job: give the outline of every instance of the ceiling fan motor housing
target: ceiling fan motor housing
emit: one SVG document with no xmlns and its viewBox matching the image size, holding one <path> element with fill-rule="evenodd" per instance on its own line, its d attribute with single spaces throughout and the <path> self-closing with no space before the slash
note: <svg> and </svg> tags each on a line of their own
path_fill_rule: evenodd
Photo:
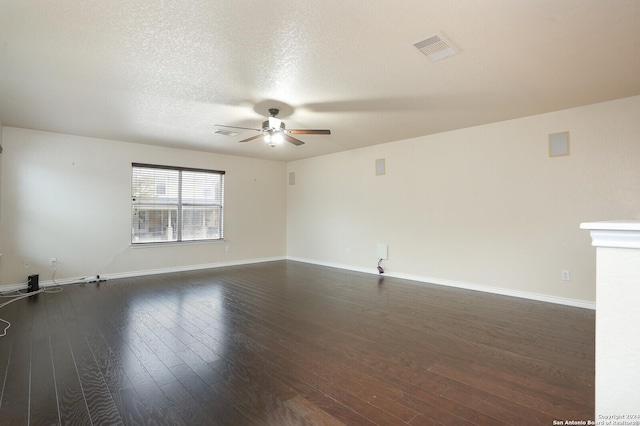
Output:
<svg viewBox="0 0 640 426">
<path fill-rule="evenodd" d="M 267 130 L 274 129 L 284 131 L 285 129 L 285 123 L 278 119 L 274 117 L 269 117 L 269 119 L 263 122 L 262 125 L 262 129 L 266 131 Z"/>
<path fill-rule="evenodd" d="M 284 122 L 276 117 L 280 110 L 272 107 L 269 111 L 270 115 L 266 121 L 264 121 L 262 127 L 264 131 L 273 130 L 280 131 L 284 132 L 285 126 Z"/>
</svg>

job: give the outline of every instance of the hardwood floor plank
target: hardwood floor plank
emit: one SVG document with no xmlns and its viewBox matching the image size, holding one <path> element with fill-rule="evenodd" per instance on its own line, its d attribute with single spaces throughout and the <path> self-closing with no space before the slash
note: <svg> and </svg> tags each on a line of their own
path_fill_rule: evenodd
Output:
<svg viewBox="0 0 640 426">
<path fill-rule="evenodd" d="M 49 339 L 50 350 L 55 371 L 55 377 L 59 411 L 61 424 L 90 425 L 91 421 L 89 412 L 69 341 L 63 313 L 71 317 L 73 314 L 68 294 L 64 292 L 57 294 L 46 294 L 47 305 L 50 309 L 48 317 L 50 334 Z"/>
<path fill-rule="evenodd" d="M 162 362 L 158 355 L 153 352 L 139 337 L 135 332 L 126 337 L 126 343 L 159 387 L 177 379 L 175 377 L 171 372 L 169 368 Z"/>
<path fill-rule="evenodd" d="M 2 410 L 5 386 L 10 364 L 13 348 L 14 338 L 16 334 L 12 332 L 5 335 L 7 336 L 0 337 L 0 410 Z M 0 316 L 11 324 L 11 323 L 16 321 L 16 314 L 18 307 L 14 304 L 10 304 L 3 309 Z M 0 330 L 4 330 L 7 324 L 0 322 Z M 10 327 L 6 330 L 8 331 Z"/>
<path fill-rule="evenodd" d="M 182 409 L 186 409 L 196 407 L 200 408 L 200 404 L 189 392 L 180 381 L 177 380 L 165 385 L 160 388 L 167 398 L 173 405 Z"/>
<path fill-rule="evenodd" d="M 527 407 L 534 407 L 539 411 L 555 418 L 590 418 L 593 414 L 593 404 L 589 402 L 577 404 L 562 396 L 549 394 L 524 387 L 516 382 L 506 383 L 484 375 L 474 374 L 472 367 L 464 368 L 459 362 L 453 366 L 435 366 L 432 371 L 439 373 L 475 388 L 484 390 L 494 396 L 510 400 Z"/>
<path fill-rule="evenodd" d="M 31 370 L 31 347 L 32 319 L 28 312 L 28 299 L 23 299 L 9 305 L 15 309 L 15 315 L 10 317 L 11 325 L 10 331 L 12 336 L 12 347 L 9 354 L 0 408 L 0 417 L 6 425 L 23 425 L 29 423 L 29 406 Z"/>
<path fill-rule="evenodd" d="M 96 363 L 92 353 L 82 335 L 78 334 L 70 336 L 70 345 L 76 366 L 91 419 L 93 424 L 111 424 L 109 425 L 123 424 L 123 421 L 119 413 L 112 396 L 100 371 Z"/>
<path fill-rule="evenodd" d="M 457 412 L 462 406 L 457 406 L 447 403 L 449 401 L 435 399 L 435 400 L 428 401 L 408 395 L 400 397 L 401 401 L 419 412 L 421 416 L 414 418 L 409 424 L 419 424 L 435 422 L 441 423 L 445 425 L 459 425 L 463 426 L 480 425 L 504 425 L 507 424 L 497 419 L 490 418 L 485 416 L 479 420 L 477 417 L 478 413 L 468 409 L 463 412 Z"/>
<path fill-rule="evenodd" d="M 284 402 L 287 407 L 299 415 L 311 424 L 317 425 L 334 426 L 346 426 L 345 424 L 318 407 L 310 401 L 299 395 L 298 395 Z"/>
<path fill-rule="evenodd" d="M 91 354 L 96 367 L 105 386 L 109 396 L 122 422 L 127 425 L 137 425 L 150 423 L 150 416 L 131 385 L 121 365 L 120 361 L 114 354 L 105 339 L 98 325 L 102 322 L 102 315 L 104 311 L 95 311 L 91 309 L 93 300 L 89 291 L 82 291 L 77 293 L 75 308 L 79 312 L 93 311 L 93 315 L 87 316 L 87 320 L 78 325 L 77 333 L 81 333 Z M 97 418 L 94 412 L 93 419 Z M 78 289 L 69 289 L 73 291 Z"/>
<path fill-rule="evenodd" d="M 318 357 L 316 352 L 312 347 L 307 350 L 300 348 L 296 352 L 293 348 L 297 346 L 281 338 L 279 343 L 271 343 L 268 353 L 260 354 L 266 359 L 279 366 L 286 365 L 288 369 L 295 371 L 303 371 L 330 383 L 363 402 L 374 406 L 403 421 L 407 421 L 414 417 L 417 413 L 413 410 L 396 402 L 396 398 L 403 393 L 401 389 L 388 383 L 380 381 L 358 368 L 351 368 L 344 366 L 328 357 Z M 259 339 L 260 335 L 254 338 Z"/>
<path fill-rule="evenodd" d="M 55 380 L 55 373 L 50 343 L 48 327 L 49 318 L 47 310 L 48 294 L 41 294 L 31 298 L 30 311 L 33 317 L 32 345 L 31 350 L 31 373 L 30 396 L 30 423 L 47 425 L 58 424 L 61 419 L 58 409 L 58 395 Z"/>
<path fill-rule="evenodd" d="M 382 395 L 388 388 L 379 387 L 378 389 L 380 396 L 370 394 L 369 403 L 379 406 L 384 405 L 385 397 Z M 410 419 L 414 417 L 417 414 L 405 406 L 400 409 L 402 413 L 401 415 Z M 398 390 L 397 394 L 390 396 L 393 398 L 389 400 L 385 408 L 389 411 L 391 406 L 395 404 L 394 398 L 397 397 L 400 392 Z M 333 379 L 338 380 L 340 379 L 339 373 L 337 374 L 333 373 L 329 380 Z M 330 372 L 330 368 L 326 367 L 324 371 L 325 375 Z M 369 389 L 375 382 L 370 380 L 368 384 Z M 341 368 L 336 363 L 331 366 L 337 369 Z M 363 389 L 367 389 L 367 385 L 361 384 Z M 309 371 L 309 365 L 304 368 Z M 393 423 L 399 421 L 395 419 L 391 422 Z M 361 389 L 356 386 L 351 388 Z M 265 341 L 265 345 L 270 342 Z M 396 408 L 395 413 L 399 412 Z M 350 385 L 346 384 L 344 385 L 348 387 Z M 238 359 L 237 355 L 234 359 Z M 368 380 L 363 378 L 360 380 Z M 250 363 L 245 361 L 245 364 Z M 253 329 L 256 330 L 254 325 Z M 348 373 L 345 370 L 344 373 Z M 352 377 L 352 374 L 348 375 Z M 376 398 L 380 398 L 377 401 Z"/>
<path fill-rule="evenodd" d="M 331 381 L 319 373 L 315 373 L 305 364 L 298 364 L 285 357 L 278 355 L 271 351 L 261 355 L 271 363 L 272 368 L 278 368 L 287 371 L 294 371 L 296 380 L 300 381 L 314 389 L 328 396 L 343 405 L 348 407 L 362 415 L 364 417 L 379 424 L 389 424 L 389 425 L 402 423 L 403 419 L 399 417 L 409 411 L 404 407 L 392 407 L 393 403 L 383 404 L 390 412 L 378 406 L 377 401 L 372 397 L 371 402 L 352 393 L 341 386 Z M 414 413 L 409 417 L 414 417 Z"/>
<path fill-rule="evenodd" d="M 121 364 L 120 359 L 115 356 L 111 349 L 105 341 L 100 331 L 97 328 L 87 329 L 85 336 L 94 355 L 95 360 L 118 411 L 125 424 L 148 424 L 151 416 L 135 391 Z"/>
<path fill-rule="evenodd" d="M 530 425 L 553 424 L 553 420 L 558 420 L 554 417 L 518 404 L 506 399 L 493 396 L 487 392 L 461 384 L 457 384 L 452 386 L 443 393 L 442 397 L 450 400 L 458 404 L 467 406 L 481 413 L 497 419 L 501 419 L 508 424 L 513 425 Z"/>
<path fill-rule="evenodd" d="M 91 310 L 86 307 L 82 299 L 83 285 L 65 289 L 69 294 L 75 316 L 72 321 L 68 312 L 65 321 L 65 326 L 67 330 L 69 345 L 92 423 L 97 424 L 124 424 L 108 386 L 82 329 L 82 325 L 94 321 L 91 314 Z"/>
<path fill-rule="evenodd" d="M 235 405 L 233 400 L 227 400 L 224 396 L 217 393 L 185 365 L 178 365 L 172 369 L 181 384 L 199 404 L 209 417 L 216 419 L 221 424 L 262 424 L 259 420 L 239 411 Z"/>
<path fill-rule="evenodd" d="M 376 424 L 351 408 L 343 404 L 326 394 L 300 380 L 295 373 L 292 373 L 277 366 L 270 365 L 268 370 L 270 374 L 289 386 L 296 391 L 298 395 L 302 397 L 306 400 L 314 407 L 326 413 L 331 417 L 347 425 L 372 425 Z"/>
<path fill-rule="evenodd" d="M 101 369 L 116 405 L 125 424 L 136 424 L 177 425 L 183 424 L 179 414 L 180 408 L 171 404 L 137 358 L 130 350 L 126 342 L 115 332 L 111 322 L 102 319 L 85 328 L 85 335 L 96 355 L 96 360 Z M 99 296 L 92 301 L 96 303 L 104 302 L 104 298 L 109 299 L 115 296 L 117 300 L 123 300 L 115 295 L 110 293 L 103 286 Z M 114 312 L 105 312 L 105 317 L 112 317 Z M 123 311 L 119 311 L 117 317 L 122 318 Z"/>
</svg>

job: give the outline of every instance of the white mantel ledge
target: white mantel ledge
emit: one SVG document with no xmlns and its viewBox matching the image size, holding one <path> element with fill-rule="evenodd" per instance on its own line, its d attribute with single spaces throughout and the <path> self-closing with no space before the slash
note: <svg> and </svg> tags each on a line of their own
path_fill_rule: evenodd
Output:
<svg viewBox="0 0 640 426">
<path fill-rule="evenodd" d="M 592 241 L 592 245 L 596 247 L 623 248 L 640 249 L 640 220 L 611 220 L 613 221 L 590 222 L 582 223 L 580 226 L 581 229 L 590 230 Z"/>
</svg>

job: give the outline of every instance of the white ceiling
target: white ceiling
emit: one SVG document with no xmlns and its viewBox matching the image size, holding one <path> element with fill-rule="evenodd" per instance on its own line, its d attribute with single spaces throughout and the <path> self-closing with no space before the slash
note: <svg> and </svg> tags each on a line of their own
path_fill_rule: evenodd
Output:
<svg viewBox="0 0 640 426">
<path fill-rule="evenodd" d="M 308 1 L 280 0 L 134 0 L 0 0 L 0 121 L 2 125 L 284 161 L 288 161 L 640 94 L 640 0 L 375 0 L 361 1 L 339 0 Z M 246 131 L 233 137 L 214 134 L 218 124 L 258 128 L 271 107 L 278 107 L 288 128 L 332 129 L 332 136 L 300 135 L 306 144 L 297 148 L 289 143 L 272 149 L 260 141 L 237 143 L 257 133 Z M 459 49 L 459 54 L 434 63 L 412 45 L 439 31 Z"/>
</svg>

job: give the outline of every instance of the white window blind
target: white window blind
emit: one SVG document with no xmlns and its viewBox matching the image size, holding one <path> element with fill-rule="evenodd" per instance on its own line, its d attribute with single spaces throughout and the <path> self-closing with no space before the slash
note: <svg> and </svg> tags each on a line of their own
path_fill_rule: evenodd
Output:
<svg viewBox="0 0 640 426">
<path fill-rule="evenodd" d="M 223 219 L 224 171 L 207 170 L 132 163 L 132 243 L 136 244 L 204 240 L 223 240 Z"/>
</svg>

